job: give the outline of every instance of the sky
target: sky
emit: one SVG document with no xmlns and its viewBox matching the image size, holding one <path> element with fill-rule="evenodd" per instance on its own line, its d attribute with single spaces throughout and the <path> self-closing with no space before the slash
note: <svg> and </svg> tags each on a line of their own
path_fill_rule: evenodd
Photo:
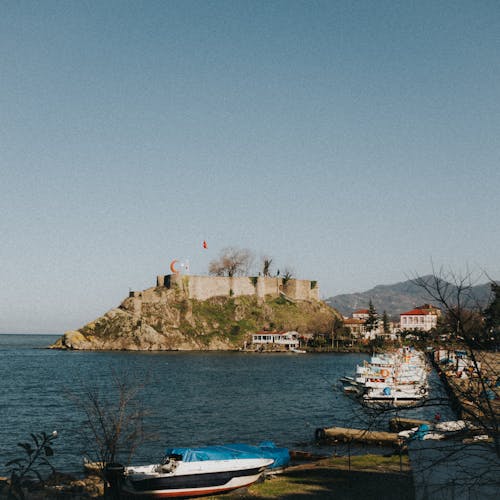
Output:
<svg viewBox="0 0 500 500">
<path fill-rule="evenodd" d="M 80 327 L 118 305 L 130 292 L 155 286 L 157 275 L 168 274 L 172 259 L 188 260 L 191 274 L 207 274 L 209 263 L 227 246 L 252 249 L 257 259 L 272 257 L 274 270 L 290 268 L 297 278 L 318 280 L 322 298 L 369 289 L 378 284 L 392 284 L 441 266 L 460 271 L 468 266 L 500 279 L 500 4 L 497 0 L 463 1 L 238 1 L 1 1 L 0 10 L 0 333 L 59 333 Z"/>
</svg>

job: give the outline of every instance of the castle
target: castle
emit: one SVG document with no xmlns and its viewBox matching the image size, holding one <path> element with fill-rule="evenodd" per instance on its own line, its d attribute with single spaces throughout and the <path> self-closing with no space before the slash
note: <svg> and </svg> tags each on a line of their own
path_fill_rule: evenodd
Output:
<svg viewBox="0 0 500 500">
<path fill-rule="evenodd" d="M 255 296 L 262 299 L 266 296 L 273 296 L 278 297 L 282 295 L 292 300 L 319 300 L 319 286 L 317 282 L 309 280 L 287 279 L 279 277 L 229 277 L 173 274 L 157 276 L 157 287 L 164 287 L 168 289 L 178 289 L 185 293 L 189 299 L 204 300 L 218 296 Z"/>
</svg>

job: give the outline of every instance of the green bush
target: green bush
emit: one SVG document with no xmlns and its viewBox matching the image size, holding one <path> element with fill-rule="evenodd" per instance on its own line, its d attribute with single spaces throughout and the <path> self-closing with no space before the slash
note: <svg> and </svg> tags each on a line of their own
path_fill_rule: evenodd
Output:
<svg viewBox="0 0 500 500">
<path fill-rule="evenodd" d="M 38 480 L 42 485 L 44 481 L 42 475 L 43 469 L 50 469 L 53 474 L 56 471 L 47 458 L 54 455 L 52 443 L 57 437 L 57 432 L 55 431 L 49 435 L 44 432 L 37 434 L 31 434 L 32 442 L 21 442 L 17 445 L 24 450 L 24 456 L 11 460 L 5 464 L 10 474 L 10 481 L 7 498 L 11 499 L 22 500 L 26 499 L 23 489 L 23 484 Z"/>
</svg>

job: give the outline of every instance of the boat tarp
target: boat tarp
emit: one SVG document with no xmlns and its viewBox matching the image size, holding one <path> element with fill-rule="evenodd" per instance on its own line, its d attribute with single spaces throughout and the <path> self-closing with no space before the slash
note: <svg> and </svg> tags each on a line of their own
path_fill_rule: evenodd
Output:
<svg viewBox="0 0 500 500">
<path fill-rule="evenodd" d="M 258 446 L 239 443 L 187 448 L 169 448 L 165 450 L 166 456 L 177 455 L 181 455 L 184 462 L 189 462 L 213 460 L 223 460 L 252 458 L 269 458 L 274 459 L 274 463 L 269 467 L 270 469 L 286 467 L 290 461 L 290 456 L 287 448 L 278 448 L 271 442 L 265 442 Z"/>
</svg>

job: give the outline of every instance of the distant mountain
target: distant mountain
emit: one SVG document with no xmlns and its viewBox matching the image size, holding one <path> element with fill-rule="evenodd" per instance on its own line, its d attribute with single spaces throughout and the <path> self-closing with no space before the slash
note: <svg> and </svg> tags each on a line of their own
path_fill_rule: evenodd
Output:
<svg viewBox="0 0 500 500">
<path fill-rule="evenodd" d="M 438 306 L 438 304 L 430 298 L 422 288 L 415 284 L 413 280 L 396 283 L 391 285 L 378 285 L 368 291 L 356 293 L 336 295 L 325 300 L 327 304 L 336 309 L 345 316 L 350 316 L 353 311 L 362 308 L 368 308 L 369 301 L 371 300 L 377 312 L 382 314 L 385 310 L 390 317 L 399 318 L 399 314 L 412 309 L 425 303 L 429 303 Z M 489 283 L 474 286 L 472 292 L 482 306 L 486 306 L 489 302 L 491 289 Z M 422 277 L 426 280 L 431 278 L 431 275 Z"/>
</svg>

